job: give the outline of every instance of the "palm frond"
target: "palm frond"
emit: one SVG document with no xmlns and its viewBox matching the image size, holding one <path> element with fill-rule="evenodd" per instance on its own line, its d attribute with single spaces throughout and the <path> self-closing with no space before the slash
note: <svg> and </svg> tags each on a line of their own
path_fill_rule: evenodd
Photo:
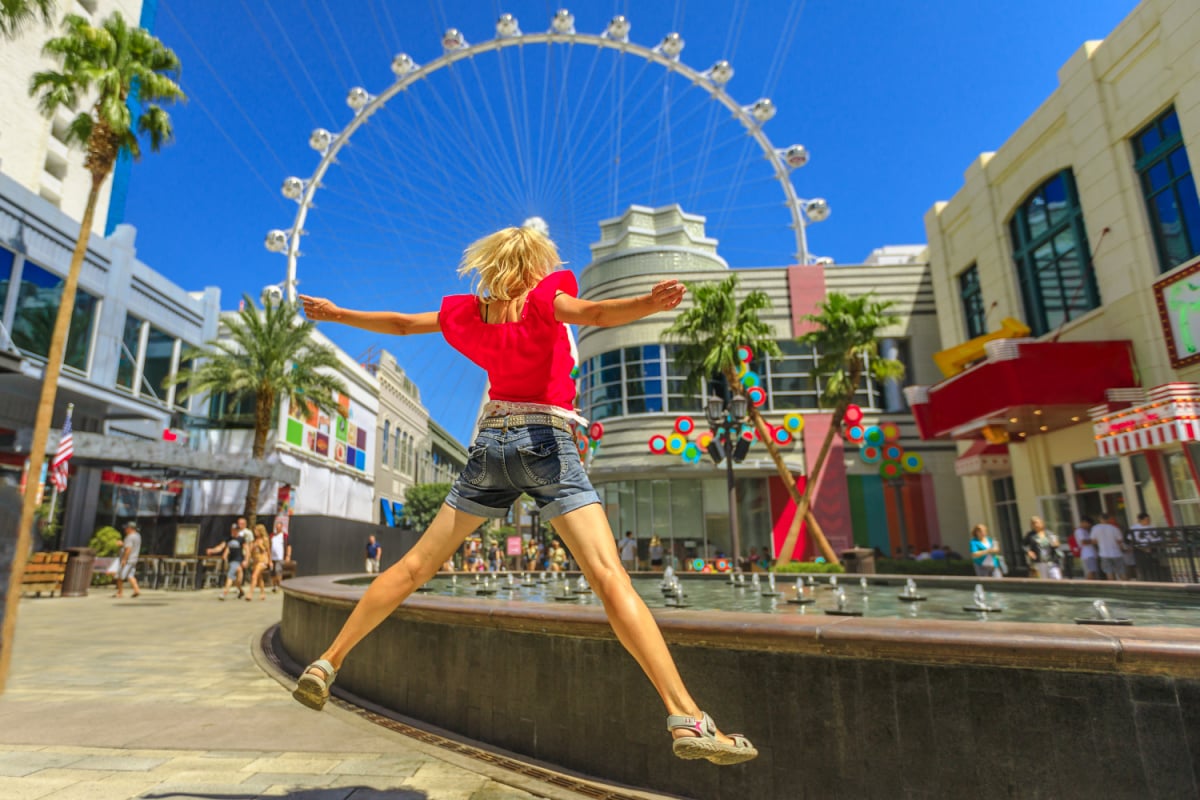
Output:
<svg viewBox="0 0 1200 800">
<path fill-rule="evenodd" d="M 52 24 L 54 11 L 57 4 L 55 0 L 0 0 L 0 38 L 13 39 L 23 31 L 25 27 L 40 18 L 44 24 L 48 25 Z"/>
</svg>

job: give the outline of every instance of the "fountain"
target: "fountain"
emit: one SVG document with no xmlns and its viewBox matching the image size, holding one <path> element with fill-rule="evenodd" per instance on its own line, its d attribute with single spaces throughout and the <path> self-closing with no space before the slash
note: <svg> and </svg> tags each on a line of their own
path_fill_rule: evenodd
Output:
<svg viewBox="0 0 1200 800">
<path fill-rule="evenodd" d="M 751 577 L 750 586 L 750 592 L 760 592 L 760 583 L 758 573 L 753 573 Z"/>
<path fill-rule="evenodd" d="M 578 579 L 575 589 L 576 593 L 585 594 L 590 594 L 592 591 L 585 577 L 581 574 Z"/>
<path fill-rule="evenodd" d="M 806 605 L 816 602 L 812 597 L 806 596 L 804 584 L 801 578 L 797 578 L 795 584 L 795 596 L 787 599 L 787 604 L 800 605 Z"/>
<path fill-rule="evenodd" d="M 576 601 L 580 596 L 573 592 L 570 580 L 561 582 L 561 586 L 554 592 L 553 596 L 555 601 Z"/>
<path fill-rule="evenodd" d="M 524 587 L 532 587 L 536 585 L 535 580 L 527 573 L 522 573 L 522 577 L 521 584 Z"/>
<path fill-rule="evenodd" d="M 1134 623 L 1131 619 L 1124 617 L 1114 617 L 1104 600 L 1097 599 L 1093 601 L 1092 606 L 1096 616 L 1089 618 L 1075 618 L 1076 624 L 1093 625 L 1109 625 L 1130 626 Z"/>
<path fill-rule="evenodd" d="M 542 571 L 538 579 L 537 578 L 537 583 L 542 584 L 546 584 L 550 582 L 546 572 Z"/>
<path fill-rule="evenodd" d="M 864 615 L 861 610 L 855 611 L 847 608 L 847 598 L 844 588 L 837 586 L 834 590 L 834 596 L 836 605 L 836 609 L 825 609 L 826 615 L 843 616 L 849 616 L 860 617 Z"/>
<path fill-rule="evenodd" d="M 685 599 L 686 595 L 682 585 L 678 578 L 673 578 L 673 592 L 670 594 L 665 602 L 667 606 L 678 608 L 684 608 L 689 606 Z"/>
<path fill-rule="evenodd" d="M 506 573 L 506 579 L 500 588 L 507 591 L 517 591 L 519 587 L 514 578 L 513 573 Z"/>
<path fill-rule="evenodd" d="M 490 578 L 485 576 L 482 579 L 481 585 L 474 590 L 477 595 L 491 595 L 496 593 L 497 589 L 493 586 L 492 586 Z"/>
<path fill-rule="evenodd" d="M 772 572 L 768 574 L 768 579 L 767 577 L 768 585 L 767 590 L 761 592 L 761 597 L 776 597 L 781 596 L 782 593 L 776 590 L 776 583 L 775 574 Z"/>
<path fill-rule="evenodd" d="M 976 584 L 974 588 L 973 599 L 974 604 L 970 606 L 963 606 L 963 610 L 968 612 L 991 613 L 997 613 L 1003 611 L 1002 607 L 988 605 L 985 593 L 982 584 Z"/>
<path fill-rule="evenodd" d="M 828 581 L 828 589 L 836 592 L 839 588 L 838 583 L 838 578 L 836 574 L 830 574 Z"/>
<path fill-rule="evenodd" d="M 925 596 L 918 593 L 916 583 L 914 579 L 908 578 L 905 583 L 905 588 L 898 597 L 899 600 L 911 603 L 927 600 Z"/>
</svg>

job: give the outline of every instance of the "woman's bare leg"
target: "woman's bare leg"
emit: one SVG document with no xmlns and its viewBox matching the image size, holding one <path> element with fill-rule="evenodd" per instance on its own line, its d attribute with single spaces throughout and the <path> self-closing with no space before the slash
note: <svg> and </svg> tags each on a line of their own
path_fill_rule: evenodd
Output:
<svg viewBox="0 0 1200 800">
<path fill-rule="evenodd" d="M 436 574 L 441 565 L 455 552 L 469 534 L 475 530 L 484 522 L 486 518 L 458 511 L 444 504 L 420 539 L 404 557 L 375 578 L 356 606 L 332 644 L 320 657 L 329 661 L 337 670 L 353 647 L 392 613 L 410 594 Z M 313 674 L 322 674 L 317 669 Z"/>
<path fill-rule="evenodd" d="M 702 711 L 687 691 L 655 620 L 642 600 L 633 588 L 629 577 L 620 562 L 612 532 L 601 505 L 593 503 L 553 519 L 551 524 L 567 545 L 595 593 L 603 604 L 610 623 L 619 640 L 640 665 L 660 696 L 669 714 L 699 717 Z M 675 737 L 697 735 L 685 729 L 673 731 Z M 722 734 L 718 734 L 719 740 L 728 743 L 732 741 Z"/>
</svg>

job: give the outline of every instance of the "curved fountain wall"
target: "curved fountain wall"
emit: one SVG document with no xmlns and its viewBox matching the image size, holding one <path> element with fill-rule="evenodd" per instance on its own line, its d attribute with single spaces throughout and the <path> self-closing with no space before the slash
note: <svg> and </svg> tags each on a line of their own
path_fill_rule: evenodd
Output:
<svg viewBox="0 0 1200 800">
<path fill-rule="evenodd" d="M 658 610 L 653 611 L 695 699 L 728 731 L 745 731 L 762 751 L 757 761 L 725 768 L 673 758 L 660 701 L 636 664 L 615 639 L 600 608 L 436 597 L 416 595 L 361 643 L 338 676 L 338 687 L 403 715 L 527 756 L 618 782 L 697 798 L 1106 797 L 1192 797 L 1200 795 L 1200 630 L 1127 628 Z M 287 581 L 280 642 L 295 662 L 308 663 L 334 636 L 363 590 L 327 576 Z"/>
</svg>

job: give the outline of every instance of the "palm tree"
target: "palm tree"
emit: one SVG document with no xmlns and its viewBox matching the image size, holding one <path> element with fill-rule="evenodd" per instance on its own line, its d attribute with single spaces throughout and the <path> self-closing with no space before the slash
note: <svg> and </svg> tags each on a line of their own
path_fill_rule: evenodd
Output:
<svg viewBox="0 0 1200 800">
<path fill-rule="evenodd" d="M 175 81 L 181 65 L 174 52 L 142 28 L 130 28 L 119 13 L 114 13 L 96 28 L 80 16 L 70 15 L 64 19 L 65 34 L 47 41 L 42 52 L 61 61 L 61 70 L 35 73 L 29 91 L 47 117 L 63 107 L 74 112 L 84 103 L 89 104 L 72 119 L 67 131 L 68 143 L 82 146 L 86 152 L 84 164 L 91 176 L 91 185 L 68 274 L 64 282 L 44 371 L 29 460 L 28 479 L 18 531 L 16 577 L 19 582 L 30 533 L 47 442 L 79 274 L 91 232 L 99 192 L 120 153 L 127 152 L 137 159 L 140 155 L 139 134 L 146 134 L 153 152 L 172 139 L 171 120 L 161 104 L 185 99 Z M 54 5 L 46 0 L 33 0 L 33 4 L 3 0 L 1 30 L 8 36 L 38 8 L 45 17 Z M 136 91 L 143 106 L 135 121 L 130 105 Z"/>
<path fill-rule="evenodd" d="M 899 317 L 890 312 L 892 301 L 877 301 L 871 293 L 853 298 L 839 292 L 830 292 L 819 306 L 819 313 L 807 315 L 804 319 L 815 324 L 815 328 L 800 338 L 801 342 L 812 347 L 817 355 L 816 374 L 824 379 L 822 403 L 833 408 L 832 419 L 798 505 L 797 513 L 784 542 L 779 563 L 787 564 L 799 534 L 800 520 L 807 516 L 811 507 L 812 494 L 822 472 L 836 433 L 841 429 L 846 411 L 860 387 L 863 377 L 868 373 L 877 381 L 900 379 L 904 374 L 904 365 L 896 360 L 879 357 L 878 333 L 881 329 L 899 323 Z"/>
<path fill-rule="evenodd" d="M 40 17 L 44 23 L 51 24 L 57 0 L 0 0 L 0 38 L 13 39 L 20 34 L 26 25 Z"/>
<path fill-rule="evenodd" d="M 771 308 L 769 295 L 759 290 L 750 291 L 740 302 L 735 298 L 739 276 L 733 273 L 719 283 L 687 284 L 693 306 L 680 314 L 663 334 L 663 339 L 679 341 L 682 345 L 673 360 L 687 373 L 686 390 L 692 393 L 701 391 L 712 376 L 723 375 L 732 392 L 745 395 L 745 388 L 737 377 L 739 348 L 746 345 L 759 357 L 777 356 L 781 354 L 770 325 L 760 320 L 759 312 Z M 801 493 L 761 415 L 753 405 L 747 402 L 747 408 L 760 440 L 766 447 L 786 490 L 799 509 Z M 837 557 L 817 526 L 810 520 L 809 528 L 826 559 L 837 564 Z M 798 512 L 797 520 L 805 515 Z"/>
<path fill-rule="evenodd" d="M 297 317 L 297 307 L 292 304 L 267 302 L 261 313 L 249 296 L 245 296 L 242 308 L 222 321 L 229 337 L 208 342 L 208 349 L 188 353 L 185 358 L 197 359 L 195 368 L 180 371 L 167 382 L 187 385 L 180 394 L 184 398 L 199 394 L 224 394 L 231 408 L 247 396 L 254 398 L 254 428 L 252 455 L 256 461 L 264 456 L 268 436 L 272 429 L 277 400 L 281 395 L 287 396 L 292 407 L 316 408 L 331 414 L 337 407 L 337 394 L 348 394 L 345 384 L 332 372 L 341 366 L 333 348 L 312 341 L 315 324 Z M 244 512 L 251 526 L 255 523 L 261 479 L 253 476 L 248 483 Z"/>
</svg>

